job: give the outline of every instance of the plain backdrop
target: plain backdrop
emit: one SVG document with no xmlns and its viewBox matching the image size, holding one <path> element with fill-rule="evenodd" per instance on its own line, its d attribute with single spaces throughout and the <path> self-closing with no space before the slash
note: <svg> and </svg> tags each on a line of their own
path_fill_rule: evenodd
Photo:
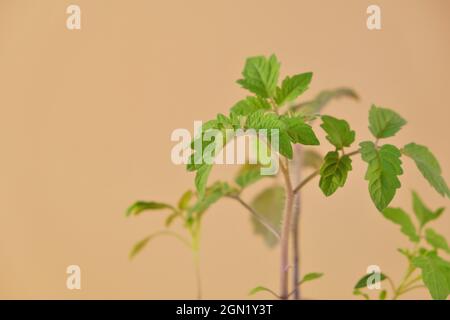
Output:
<svg viewBox="0 0 450 320">
<path fill-rule="evenodd" d="M 275 53 L 282 62 L 281 75 L 314 71 L 313 83 L 301 99 L 311 98 L 321 90 L 344 86 L 355 88 L 361 97 L 360 101 L 340 100 L 331 104 L 326 112 L 348 120 L 357 134 L 357 141 L 369 138 L 367 114 L 372 103 L 395 109 L 409 122 L 390 142 L 401 145 L 414 141 L 429 146 L 441 162 L 445 179 L 450 180 L 449 128 L 450 54 L 450 1 L 401 0 L 289 1 L 247 0 L 243 1 L 207 0 L 173 1 L 62 0 L 28 1 L 0 0 L 0 298 L 137 298 L 142 299 L 195 298 L 195 282 L 190 253 L 173 238 L 158 238 L 132 262 L 127 258 L 131 246 L 146 235 L 163 227 L 165 213 L 147 213 L 138 218 L 125 219 L 124 211 L 135 200 L 157 200 L 175 203 L 182 192 L 193 187 L 193 175 L 170 161 L 170 133 L 177 128 L 193 129 L 193 121 L 210 119 L 220 112 L 224 113 L 247 93 L 235 83 L 248 56 Z M 352 287 L 369 265 L 379 265 L 384 273 L 399 281 L 407 262 L 395 249 L 409 244 L 397 227 L 384 219 L 371 203 L 364 178 L 366 164 L 356 157 L 346 187 L 327 199 L 319 190 L 317 180 L 304 189 L 301 228 L 301 272 L 325 272 L 323 279 L 303 285 L 304 297 L 316 299 L 352 298 Z M 278 290 L 278 248 L 269 250 L 253 232 L 248 213 L 231 200 L 223 200 L 213 207 L 204 219 L 201 260 L 205 298 L 245 298 L 252 287 L 262 285 Z M 404 160 L 403 186 L 392 203 L 411 212 L 411 190 L 417 190 L 430 207 L 449 206 L 449 201 L 439 196 L 421 176 L 410 161 Z M 73 2 L 82 8 L 82 30 L 69 31 L 66 27 L 66 7 Z M 370 31 L 366 28 L 367 6 L 375 3 L 381 7 L 382 30 Z M 78 264 L 82 271 L 82 290 L 66 289 L 66 266 Z M 231 179 L 236 167 L 222 166 L 214 169 L 211 179 Z M 450 211 L 433 227 L 450 238 Z M 404 298 L 430 298 L 426 290 L 418 290 Z M 243 196 L 249 201 L 266 183 L 262 183 Z M 331 148 L 318 129 L 322 144 L 318 149 L 323 153 Z"/>
</svg>

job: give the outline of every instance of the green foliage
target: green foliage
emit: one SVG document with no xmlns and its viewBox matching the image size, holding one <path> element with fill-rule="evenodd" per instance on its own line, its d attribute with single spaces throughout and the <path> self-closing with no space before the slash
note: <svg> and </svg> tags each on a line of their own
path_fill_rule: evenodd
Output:
<svg viewBox="0 0 450 320">
<path fill-rule="evenodd" d="M 157 210 L 166 209 L 175 210 L 175 208 L 170 205 L 165 203 L 152 201 L 148 202 L 142 201 L 137 201 L 127 209 L 126 214 L 126 216 L 136 216 L 143 212 L 144 211 L 153 210 Z"/>
<path fill-rule="evenodd" d="M 413 200 L 413 209 L 416 216 L 419 222 L 421 227 L 422 227 L 429 222 L 438 218 L 443 213 L 444 209 L 443 207 L 439 208 L 435 211 L 433 211 L 426 207 L 425 205 L 416 192 L 412 192 Z"/>
<path fill-rule="evenodd" d="M 370 300 L 369 294 L 365 293 L 359 289 L 354 289 L 353 291 L 353 295 L 357 296 L 361 296 L 366 300 Z"/>
<path fill-rule="evenodd" d="M 373 104 L 369 112 L 369 128 L 374 137 L 378 138 L 385 138 L 394 136 L 401 128 L 406 122 L 402 117 L 395 112 L 389 109 L 378 107 Z"/>
<path fill-rule="evenodd" d="M 193 193 L 191 190 L 188 190 L 181 196 L 178 202 L 178 207 L 180 210 L 184 210 L 188 208 L 189 206 L 189 204 L 194 194 Z"/>
<path fill-rule="evenodd" d="M 309 73 L 304 73 L 295 75 L 291 77 L 287 76 L 283 81 L 281 87 L 276 87 L 276 93 L 274 99 L 278 106 L 281 106 L 288 102 L 290 102 L 294 100 L 300 95 L 307 90 L 312 78 L 312 72 L 307 72 Z"/>
<path fill-rule="evenodd" d="M 285 116 L 280 119 L 285 123 L 287 134 L 289 135 L 291 142 L 295 143 L 299 143 L 305 145 L 319 145 L 320 143 L 315 134 L 312 128 L 309 124 L 305 123 L 301 117 L 297 116 L 289 117 Z"/>
<path fill-rule="evenodd" d="M 273 226 L 278 232 L 281 227 L 281 221 L 284 207 L 285 197 L 285 193 L 283 188 L 279 186 L 274 186 L 265 189 L 256 196 L 251 203 L 251 207 L 262 217 Z M 278 243 L 278 239 L 264 226 L 257 219 L 252 216 L 251 220 L 255 234 L 256 234 L 262 237 L 266 245 L 270 247 L 274 247 Z"/>
<path fill-rule="evenodd" d="M 323 275 L 323 273 L 312 272 L 305 275 L 297 285 L 299 286 L 306 282 L 312 281 L 321 278 Z M 274 291 L 266 287 L 262 286 L 258 286 L 250 290 L 249 294 L 250 296 L 260 292 L 267 292 L 271 294 L 276 298 L 280 298 Z"/>
<path fill-rule="evenodd" d="M 389 204 L 393 198 L 396 192 L 396 189 L 400 188 L 401 184 L 398 178 L 403 172 L 400 159 L 401 153 L 395 146 L 387 144 L 379 148 L 377 148 L 373 142 L 366 141 L 360 143 L 360 151 L 363 160 L 368 163 L 368 168 L 366 172 L 365 179 L 369 181 L 369 192 L 372 200 L 379 211 L 384 210 Z"/>
<path fill-rule="evenodd" d="M 401 283 L 396 287 L 390 279 L 393 292 L 393 299 L 396 299 L 408 291 L 421 287 L 417 283 L 422 280 L 428 289 L 433 299 L 446 299 L 450 292 L 450 263 L 438 255 L 438 249 L 450 254 L 450 249 L 445 238 L 433 229 L 429 228 L 425 229 L 425 236 L 423 236 L 423 226 L 433 220 L 437 219 L 441 214 L 443 209 L 437 214 L 425 207 L 417 194 L 413 191 L 413 204 L 415 213 L 420 227 L 416 229 L 409 215 L 403 210 L 399 208 L 388 208 L 383 211 L 383 215 L 388 219 L 401 226 L 401 230 L 414 244 L 413 249 L 398 249 L 398 251 L 408 259 L 408 267 Z M 429 250 L 422 246 L 421 241 L 424 237 L 427 243 L 433 248 Z M 417 270 L 421 270 L 421 274 L 415 275 Z"/>
<path fill-rule="evenodd" d="M 293 154 L 292 147 L 289 136 L 286 130 L 286 126 L 284 122 L 274 113 L 268 113 L 263 110 L 259 110 L 249 115 L 246 124 L 247 128 L 256 129 L 256 130 L 263 129 L 268 130 L 267 134 L 267 138 L 271 144 L 272 140 L 272 129 L 277 129 L 279 136 L 279 150 L 280 154 L 289 159 L 292 159 Z M 275 148 L 277 146 L 272 146 Z"/>
<path fill-rule="evenodd" d="M 360 289 L 365 288 L 367 287 L 369 278 L 374 279 L 374 281 L 370 283 L 372 284 L 375 284 L 384 280 L 388 278 L 387 277 L 385 274 L 381 273 L 380 272 L 379 277 L 375 277 L 375 272 L 371 273 L 369 273 L 360 278 L 357 282 L 354 287 L 354 289 Z"/>
<path fill-rule="evenodd" d="M 259 110 L 270 110 L 271 106 L 269 102 L 265 99 L 258 97 L 250 96 L 245 99 L 238 102 L 231 108 L 230 112 L 233 114 L 241 116 L 247 116 L 252 113 Z"/>
<path fill-rule="evenodd" d="M 271 294 L 275 297 L 279 298 L 279 296 L 272 290 L 266 287 L 261 286 L 257 286 L 251 290 L 250 291 L 248 295 L 250 296 L 255 294 L 259 292 L 267 292 Z"/>
<path fill-rule="evenodd" d="M 431 246 L 437 250 L 437 249 L 441 249 L 448 253 L 450 253 L 450 249 L 446 240 L 445 237 L 438 233 L 433 229 L 432 228 L 428 228 L 425 232 L 425 236 L 426 240 Z"/>
<path fill-rule="evenodd" d="M 181 217 L 181 213 L 176 211 L 177 212 L 174 212 L 168 216 L 167 217 L 165 221 L 165 225 L 167 228 L 171 226 L 173 222 L 176 218 Z"/>
<path fill-rule="evenodd" d="M 303 283 L 315 280 L 320 278 L 325 274 L 316 272 L 313 272 L 305 274 L 299 283 L 299 285 L 303 284 Z"/>
<path fill-rule="evenodd" d="M 351 161 L 350 157 L 346 155 L 340 157 L 338 152 L 333 151 L 327 153 L 324 160 L 322 167 L 320 169 L 320 180 L 319 185 L 321 189 L 326 196 L 332 195 L 339 187 L 343 187 L 346 181 L 348 172 L 352 169 Z"/>
<path fill-rule="evenodd" d="M 194 138 L 191 144 L 191 149 L 195 151 L 192 154 L 189 159 L 189 162 L 186 167 L 188 171 L 195 171 L 205 164 L 203 158 L 204 153 L 207 148 L 211 148 L 216 149 L 216 142 L 214 138 L 207 140 L 205 137 L 206 131 L 213 129 L 219 130 L 219 124 L 217 119 L 213 119 L 206 122 L 202 125 L 201 135 Z M 201 143 L 201 150 L 195 150 L 196 143 Z"/>
<path fill-rule="evenodd" d="M 152 236 L 149 236 L 141 240 L 135 244 L 130 252 L 129 257 L 131 259 L 135 257 L 147 244 L 150 241 L 151 237 Z"/>
<path fill-rule="evenodd" d="M 327 134 L 326 139 L 333 145 L 338 149 L 343 149 L 344 147 L 348 147 L 354 142 L 355 138 L 355 131 L 351 130 L 349 125 L 347 121 L 338 119 L 331 116 L 321 116 L 322 122 L 321 126 Z"/>
<path fill-rule="evenodd" d="M 413 262 L 414 266 L 422 270 L 422 275 L 423 281 L 428 288 L 433 299 L 438 300 L 443 300 L 447 298 L 450 293 L 450 263 L 446 261 L 441 258 L 434 252 L 426 252 L 425 254 L 414 258 Z"/>
<path fill-rule="evenodd" d="M 401 150 L 403 154 L 411 158 L 415 161 L 417 167 L 425 178 L 432 186 L 438 193 L 444 196 L 450 197 L 450 192 L 449 188 L 442 176 L 441 168 L 436 158 L 427 147 L 413 143 L 405 145 L 403 149 Z"/>
<path fill-rule="evenodd" d="M 280 63 L 278 61 L 275 55 L 271 55 L 269 59 L 263 56 L 252 57 L 247 59 L 243 72 L 242 71 L 243 78 L 237 81 L 242 87 L 263 98 L 270 98 L 274 96 L 279 76 Z"/>
<path fill-rule="evenodd" d="M 415 242 L 419 242 L 419 237 L 416 229 L 409 216 L 403 209 L 399 208 L 387 208 L 382 211 L 383 216 L 389 220 L 401 226 L 401 232 L 408 236 L 411 241 Z"/>
<path fill-rule="evenodd" d="M 205 192 L 208 179 L 210 173 L 212 168 L 212 165 L 208 164 L 203 164 L 197 171 L 195 178 L 195 185 L 200 198 L 203 198 Z"/>
<path fill-rule="evenodd" d="M 235 190 L 230 187 L 227 183 L 223 182 L 216 182 L 208 188 L 206 188 L 204 196 L 198 198 L 197 202 L 195 202 L 193 206 L 188 209 L 188 216 L 191 217 L 194 213 L 201 214 L 205 212 L 210 206 L 225 196 L 234 192 Z"/>
<path fill-rule="evenodd" d="M 164 235 L 173 237 L 179 240 L 184 244 L 189 246 L 189 242 L 185 239 L 176 233 L 169 231 L 160 231 L 152 234 L 137 242 L 133 247 L 131 251 L 130 250 L 129 258 L 132 259 L 145 248 L 150 241 L 156 237 L 158 237 Z"/>
<path fill-rule="evenodd" d="M 213 164 L 205 159 L 213 160 L 218 153 L 236 134 L 227 129 L 266 130 L 267 138 L 258 139 L 258 147 L 271 148 L 271 152 L 278 151 L 282 157 L 279 164 L 285 176 L 289 176 L 293 155 L 293 144 L 316 146 L 320 143 L 310 123 L 320 115 L 324 106 L 332 100 L 342 97 L 359 99 L 354 91 L 347 88 L 323 91 L 311 101 L 293 103 L 311 85 L 312 73 L 303 73 L 287 77 L 279 84 L 280 64 L 274 54 L 268 58 L 263 56 L 250 57 L 246 61 L 239 84 L 254 94 L 239 101 L 230 109 L 228 116 L 220 113 L 213 119 L 205 122 L 202 127 L 202 133 L 195 137 L 191 143 L 192 154 L 186 170 L 195 172 L 195 192 L 187 191 L 180 197 L 176 206 L 161 202 L 136 202 L 127 211 L 127 216 L 135 216 L 146 210 L 167 210 L 165 224 L 168 229 L 177 219 L 182 222 L 181 226 L 189 236 L 189 240 L 167 230 L 153 234 L 139 241 L 132 249 L 129 257 L 135 257 L 155 236 L 163 234 L 173 235 L 188 245 L 194 254 L 194 261 L 198 264 L 199 235 L 203 215 L 211 206 L 224 197 L 237 200 L 251 213 L 253 228 L 256 234 L 262 237 L 268 246 L 275 246 L 279 238 L 285 203 L 285 192 L 282 187 L 272 186 L 260 192 L 248 206 L 241 197 L 242 191 L 263 178 L 260 173 L 261 165 L 243 165 L 234 180 L 236 187 L 225 182 L 208 183 Z M 450 197 L 450 191 L 442 176 L 441 168 L 433 154 L 424 146 L 410 143 L 400 151 L 396 146 L 388 144 L 378 146 L 379 139 L 392 137 L 406 124 L 405 120 L 394 111 L 373 105 L 369 112 L 369 129 L 375 137 L 374 142 L 364 141 L 359 144 L 360 149 L 349 152 L 343 149 L 349 147 L 355 142 L 355 132 L 345 120 L 326 115 L 320 116 L 322 120 L 321 127 L 326 133 L 326 138 L 335 148 L 326 154 L 324 158 L 314 150 L 301 150 L 301 166 L 316 170 L 298 185 L 292 187 L 295 193 L 318 174 L 320 175 L 319 187 L 325 195 L 329 196 L 346 183 L 348 173 L 352 168 L 351 156 L 361 152 L 362 160 L 368 164 L 365 176 L 372 201 L 385 217 L 401 227 L 401 231 L 414 243 L 414 249 L 399 249 L 408 258 L 409 266 L 403 282 L 393 290 L 392 297 L 394 299 L 413 288 L 420 278 L 410 279 L 415 271 L 422 270 L 423 280 L 434 298 L 446 298 L 450 287 L 449 263 L 436 253 L 450 252 L 446 239 L 431 228 L 424 230 L 424 226 L 441 215 L 443 208 L 432 211 L 426 207 L 417 195 L 413 193 L 413 205 L 418 224 L 417 230 L 408 213 L 399 208 L 387 208 L 401 185 L 399 177 L 403 173 L 401 155 L 405 155 L 413 159 L 421 173 L 441 195 Z M 369 300 L 369 295 L 361 291 L 371 274 L 361 278 L 353 292 Z M 321 277 L 322 273 L 308 273 L 298 284 Z M 272 290 L 260 286 L 253 289 L 250 294 L 266 291 L 279 298 Z M 432 250 L 421 247 L 421 239 L 426 239 Z M 378 297 L 382 300 L 387 297 L 387 290 L 382 290 Z M 216 134 L 209 135 L 208 129 L 214 129 Z M 278 133 L 278 141 L 272 137 L 272 133 Z M 381 280 L 390 279 L 381 273 Z M 290 218 L 295 217 L 296 212 L 290 212 Z M 281 296 L 285 297 L 289 294 L 282 291 Z M 285 235 L 281 234 L 282 239 L 290 239 Z M 286 242 L 282 248 L 287 249 Z"/>
</svg>

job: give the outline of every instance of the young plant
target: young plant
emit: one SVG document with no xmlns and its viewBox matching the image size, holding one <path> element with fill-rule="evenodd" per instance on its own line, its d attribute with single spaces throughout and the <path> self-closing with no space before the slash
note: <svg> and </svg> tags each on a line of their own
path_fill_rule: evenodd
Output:
<svg viewBox="0 0 450 320">
<path fill-rule="evenodd" d="M 444 236 L 440 234 L 433 229 L 425 226 L 430 222 L 439 218 L 445 209 L 441 207 L 435 210 L 430 210 L 421 200 L 417 193 L 412 192 L 413 204 L 413 209 L 416 219 L 416 225 L 412 221 L 410 215 L 400 208 L 386 208 L 382 213 L 385 218 L 401 227 L 400 231 L 409 238 L 412 244 L 411 248 L 399 248 L 398 251 L 407 258 L 408 263 L 407 268 L 403 277 L 397 286 L 387 274 L 380 274 L 373 278 L 372 284 L 386 280 L 390 283 L 391 292 L 389 295 L 387 290 L 382 290 L 378 297 L 383 300 L 389 297 L 395 300 L 410 291 L 417 289 L 427 287 L 433 299 L 446 299 L 450 293 L 450 262 L 441 255 L 446 254 L 450 254 L 450 248 Z M 354 294 L 370 300 L 370 295 L 362 290 L 367 286 L 372 274 L 368 274 L 360 279 L 355 286 L 354 290 Z M 428 248 L 423 246 L 428 244 Z"/>
<path fill-rule="evenodd" d="M 153 238 L 164 235 L 174 237 L 179 240 L 191 250 L 195 269 L 195 273 L 197 285 L 197 296 L 200 300 L 202 296 L 199 253 L 200 247 L 200 238 L 201 222 L 203 215 L 209 207 L 223 196 L 234 191 L 225 183 L 217 182 L 206 189 L 204 197 L 200 200 L 192 190 L 186 191 L 181 197 L 176 206 L 165 203 L 150 201 L 152 202 L 139 201 L 130 206 L 126 212 L 126 216 L 139 216 L 143 211 L 152 210 L 165 210 L 169 213 L 165 221 L 165 229 L 153 233 L 136 243 L 133 247 L 130 253 L 130 259 L 134 258 Z M 189 237 L 183 236 L 176 232 L 170 230 L 171 224 L 179 219 Z"/>
<path fill-rule="evenodd" d="M 319 278 L 318 273 L 308 274 L 300 281 L 299 260 L 299 236 L 300 190 L 320 175 L 319 186 L 325 196 L 330 196 L 343 187 L 352 168 L 352 158 L 359 155 L 368 166 L 365 177 L 371 198 L 377 209 L 382 212 L 388 207 L 400 185 L 399 176 L 403 174 L 401 157 L 405 156 L 413 160 L 422 174 L 436 191 L 444 196 L 450 196 L 450 192 L 441 174 L 441 169 L 434 155 L 424 146 L 413 143 L 407 144 L 401 149 L 391 144 L 381 144 L 384 139 L 394 136 L 407 122 L 393 110 L 373 105 L 369 112 L 369 129 L 375 141 L 363 141 L 353 150 L 347 151 L 354 144 L 356 135 L 345 120 L 322 114 L 322 109 L 330 100 L 341 97 L 358 98 L 352 90 L 345 88 L 321 92 L 314 100 L 294 103 L 300 95 L 307 90 L 312 79 L 312 73 L 308 72 L 285 77 L 279 84 L 280 64 L 275 55 L 268 57 L 260 56 L 247 58 L 242 74 L 243 78 L 237 81 L 243 88 L 248 90 L 251 95 L 237 102 L 227 115 L 221 114 L 203 124 L 201 132 L 191 142 L 192 151 L 186 170 L 196 173 L 195 180 L 197 203 L 181 215 L 192 237 L 191 225 L 194 220 L 199 230 L 200 217 L 212 203 L 224 197 L 236 200 L 251 213 L 256 232 L 263 235 L 269 245 L 280 242 L 280 289 L 278 293 L 264 287 L 257 287 L 251 292 L 269 291 L 281 299 L 300 298 L 299 285 L 305 281 Z M 265 190 L 249 205 L 242 197 L 243 190 L 262 178 L 261 170 L 266 164 L 246 165 L 240 170 L 233 186 L 224 182 L 217 182 L 208 187 L 208 178 L 215 162 L 209 161 L 218 156 L 223 147 L 242 134 L 253 130 L 269 132 L 265 139 L 258 139 L 257 150 L 268 149 L 279 156 L 276 160 L 284 182 L 283 189 L 276 186 Z M 315 119 L 321 120 L 321 125 L 332 148 L 323 158 L 313 150 L 303 150 L 300 146 L 316 146 L 320 143 L 311 125 Z M 303 179 L 299 179 L 301 168 L 311 167 L 315 170 Z M 215 191 L 211 201 L 211 194 L 217 184 L 221 185 L 220 191 Z M 293 255 L 290 261 L 290 243 L 293 243 Z M 175 213 L 180 208 L 168 207 Z M 289 273 L 292 265 L 293 275 L 290 280 Z M 194 237 L 199 237 L 197 228 Z"/>
</svg>

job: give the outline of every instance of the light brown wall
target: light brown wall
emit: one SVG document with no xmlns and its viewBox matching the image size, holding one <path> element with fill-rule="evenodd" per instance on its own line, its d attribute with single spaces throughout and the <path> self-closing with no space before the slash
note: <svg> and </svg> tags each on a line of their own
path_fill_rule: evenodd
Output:
<svg viewBox="0 0 450 320">
<path fill-rule="evenodd" d="M 127 255 L 132 243 L 161 226 L 164 214 L 147 214 L 135 219 L 124 219 L 124 209 L 136 199 L 152 199 L 174 202 L 184 190 L 193 186 L 193 176 L 170 162 L 170 134 L 174 128 L 192 128 L 194 120 L 208 119 L 226 110 L 246 93 L 235 84 L 247 56 L 276 53 L 282 62 L 282 75 L 313 70 L 314 79 L 306 99 L 323 89 L 344 85 L 354 87 L 362 97 L 360 102 L 341 101 L 330 106 L 329 113 L 349 120 L 359 140 L 368 138 L 367 113 L 371 102 L 396 109 L 410 123 L 391 141 L 400 144 L 415 141 L 429 146 L 441 161 L 445 179 L 450 180 L 449 123 L 450 111 L 448 99 L 450 78 L 449 2 L 445 0 L 347 1 L 228 1 L 218 0 L 162 1 L 64 0 L 26 1 L 0 0 L 0 7 L 0 262 L 0 298 L 195 298 L 193 271 L 189 253 L 175 240 L 168 238 L 156 240 L 135 261 L 129 262 Z M 327 200 L 315 185 L 305 188 L 301 235 L 303 271 L 324 271 L 324 279 L 304 286 L 304 295 L 310 298 L 352 298 L 352 286 L 369 264 L 377 264 L 395 279 L 400 277 L 406 264 L 395 248 L 407 245 L 407 241 L 392 224 L 384 220 L 371 203 L 363 177 L 366 166 L 356 159 L 346 187 Z M 202 269 L 205 298 L 246 298 L 248 290 L 258 284 L 278 289 L 278 250 L 267 250 L 259 239 L 253 236 L 248 214 L 235 203 L 225 200 L 215 206 L 205 219 L 202 243 Z M 450 204 L 437 195 L 409 162 L 404 161 L 406 174 L 401 177 L 403 185 L 392 205 L 410 208 L 410 190 L 415 189 L 434 207 Z M 82 269 L 82 291 L 67 291 L 65 269 L 68 264 L 79 264 Z M 378 3 L 382 9 L 382 31 L 368 31 L 365 24 L 367 5 Z M 82 31 L 67 31 L 65 9 L 72 2 L 82 8 Z M 447 211 L 436 229 L 450 237 L 450 215 Z M 215 169 L 213 177 L 229 178 L 232 168 Z M 427 291 L 418 291 L 407 298 L 427 298 Z M 320 149 L 325 152 L 329 147 L 325 141 Z"/>
</svg>

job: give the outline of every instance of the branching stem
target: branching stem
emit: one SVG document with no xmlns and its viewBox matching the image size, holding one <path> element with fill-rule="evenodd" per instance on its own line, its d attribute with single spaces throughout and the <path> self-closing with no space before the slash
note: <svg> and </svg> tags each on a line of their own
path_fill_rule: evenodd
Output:
<svg viewBox="0 0 450 320">
<path fill-rule="evenodd" d="M 258 213 L 238 195 L 229 195 L 228 197 L 237 201 L 250 212 L 253 216 L 255 218 L 265 227 L 278 239 L 280 239 L 280 233 L 272 226 L 270 222 L 266 220 L 263 216 Z"/>
<path fill-rule="evenodd" d="M 308 176 L 298 185 L 293 189 L 293 193 L 295 194 L 298 192 L 307 184 L 317 176 L 320 174 L 320 169 L 317 169 Z M 346 154 L 348 156 L 353 156 L 360 153 L 360 150 L 358 149 Z"/>
</svg>

